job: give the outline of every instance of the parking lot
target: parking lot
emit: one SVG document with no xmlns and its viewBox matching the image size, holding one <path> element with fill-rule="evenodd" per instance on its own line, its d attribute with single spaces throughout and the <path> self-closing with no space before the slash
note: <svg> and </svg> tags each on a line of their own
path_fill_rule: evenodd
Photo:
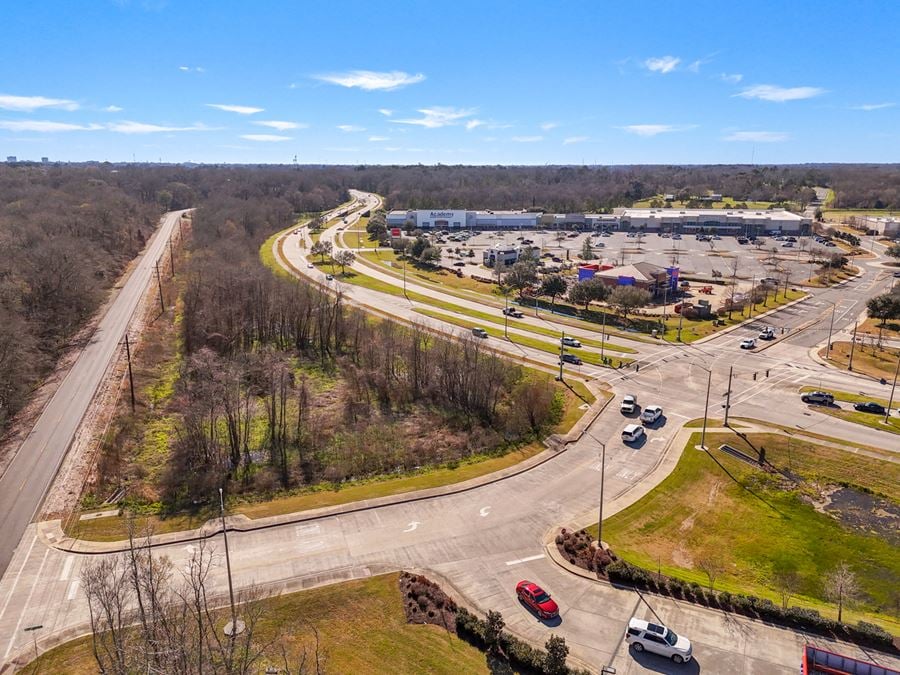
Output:
<svg viewBox="0 0 900 675">
<path fill-rule="evenodd" d="M 765 237 L 752 243 L 740 244 L 735 236 L 727 235 L 700 241 L 693 235 L 681 235 L 680 239 L 654 234 L 631 238 L 623 231 L 606 235 L 542 230 L 501 232 L 485 231 L 475 233 L 467 239 L 452 242 L 442 237 L 442 265 L 455 266 L 467 275 L 491 276 L 493 272 L 482 265 L 482 252 L 489 247 L 515 247 L 529 241 L 550 257 L 542 258 L 548 268 L 565 267 L 567 261 L 572 268 L 583 263 L 580 256 L 585 239 L 590 235 L 597 259 L 589 262 L 602 264 L 625 265 L 640 261 L 646 261 L 663 267 L 678 266 L 682 275 L 713 279 L 718 275 L 724 278 L 731 278 L 737 260 L 737 277 L 748 285 L 751 279 L 776 278 L 781 282 L 785 276 L 777 269 L 788 270 L 790 283 L 801 282 L 814 274 L 817 266 L 810 263 L 810 252 L 826 254 L 840 249 L 827 248 L 808 237 L 798 237 L 796 242 L 779 241 L 772 237 Z M 469 258 L 470 250 L 476 254 Z"/>
</svg>

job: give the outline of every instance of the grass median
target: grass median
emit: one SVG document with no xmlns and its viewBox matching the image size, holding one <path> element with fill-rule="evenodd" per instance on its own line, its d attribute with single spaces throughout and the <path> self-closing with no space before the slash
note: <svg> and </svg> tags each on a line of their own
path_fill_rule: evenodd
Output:
<svg viewBox="0 0 900 675">
<path fill-rule="evenodd" d="M 267 645 L 260 663 L 283 663 L 284 656 L 296 664 L 305 647 L 309 653 L 315 639 L 312 626 L 318 635 L 320 652 L 326 672 L 366 674 L 384 673 L 386 663 L 394 674 L 443 673 L 490 673 L 484 652 L 436 625 L 406 623 L 397 572 L 273 597 L 263 600 L 264 612 L 254 631 L 260 645 Z M 66 673 L 72 675 L 92 675 L 97 672 L 90 635 L 63 644 L 47 652 L 19 672 L 29 675 L 44 673 Z"/>
<path fill-rule="evenodd" d="M 853 371 L 864 374 L 877 379 L 883 379 L 890 385 L 896 372 L 898 360 L 900 356 L 900 348 L 887 348 L 879 349 L 870 345 L 868 346 L 858 345 L 853 351 Z M 843 370 L 847 370 L 851 349 L 851 342 L 833 342 L 828 361 L 833 365 Z M 820 357 L 825 357 L 826 348 L 822 348 L 819 352 Z"/>
<path fill-rule="evenodd" d="M 852 408 L 848 409 L 829 406 L 815 406 L 815 410 L 832 416 L 879 430 L 895 433 L 900 433 L 900 417 L 894 414 L 889 415 L 887 425 L 884 421 L 884 414 L 877 414 L 858 411 Z M 831 394 L 836 401 L 853 404 L 864 402 L 873 402 L 888 408 L 888 399 L 872 397 L 835 390 L 821 389 L 808 386 L 800 388 L 801 393 L 813 391 L 824 391 Z M 900 406 L 900 402 L 896 401 L 892 406 L 892 410 Z"/>
<path fill-rule="evenodd" d="M 696 450 L 700 434 L 693 433 L 671 475 L 640 500 L 604 522 L 604 540 L 627 561 L 686 581 L 709 585 L 708 576 L 702 569 L 714 566 L 722 571 L 713 583 L 718 590 L 751 594 L 783 602 L 777 588 L 791 578 L 792 604 L 811 607 L 829 616 L 836 617 L 836 608 L 825 600 L 822 583 L 827 574 L 845 560 L 853 570 L 863 592 L 855 611 L 844 616 L 853 621 L 862 618 L 878 623 L 894 633 L 900 632 L 893 591 L 900 586 L 900 558 L 897 554 L 898 536 L 893 520 L 900 511 L 900 465 L 775 433 L 718 433 L 706 434 L 710 453 Z M 779 470 L 771 473 L 716 449 L 724 442 L 756 458 L 759 448 L 765 448 L 765 459 Z"/>
</svg>

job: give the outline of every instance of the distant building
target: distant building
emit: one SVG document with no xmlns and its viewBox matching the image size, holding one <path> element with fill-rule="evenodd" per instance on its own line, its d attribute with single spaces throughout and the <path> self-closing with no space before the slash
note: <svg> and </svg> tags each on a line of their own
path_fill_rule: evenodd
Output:
<svg viewBox="0 0 900 675">
<path fill-rule="evenodd" d="M 644 261 L 627 265 L 605 269 L 596 270 L 591 277 L 600 279 L 608 286 L 614 288 L 620 286 L 633 286 L 649 291 L 653 296 L 660 294 L 669 281 L 670 273 L 666 268 Z M 677 280 L 677 267 L 674 276 Z"/>
<path fill-rule="evenodd" d="M 17 161 L 17 157 L 15 156 L 7 156 L 6 160 L 8 164 L 9 163 L 16 163 Z"/>
<path fill-rule="evenodd" d="M 49 162 L 49 157 L 48 157 L 44 156 L 46 157 L 41 157 L 41 163 L 44 164 L 48 164 Z"/>
<path fill-rule="evenodd" d="M 862 217 L 857 217 L 857 221 L 861 220 L 863 225 L 867 232 L 873 232 L 878 235 L 887 238 L 897 238 L 900 234 L 900 218 L 890 217 L 883 217 L 866 216 Z"/>
<path fill-rule="evenodd" d="M 516 248 L 495 248 L 491 247 L 483 251 L 483 264 L 487 267 L 496 267 L 494 266 L 505 267 L 514 264 L 519 259 L 519 250 Z"/>
</svg>

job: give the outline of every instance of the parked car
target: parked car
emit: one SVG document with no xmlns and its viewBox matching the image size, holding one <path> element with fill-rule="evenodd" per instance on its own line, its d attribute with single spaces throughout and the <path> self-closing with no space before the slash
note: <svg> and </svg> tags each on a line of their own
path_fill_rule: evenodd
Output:
<svg viewBox="0 0 900 675">
<path fill-rule="evenodd" d="M 568 363 L 581 366 L 583 362 L 581 359 L 575 355 L 566 353 L 562 355 L 562 362 Z"/>
<path fill-rule="evenodd" d="M 331 274 L 326 274 L 326 275 L 325 279 L 328 281 L 333 281 L 334 279 L 333 275 Z"/>
<path fill-rule="evenodd" d="M 453 266 L 460 267 L 465 267 L 466 265 L 467 264 L 463 261 L 461 261 L 453 263 Z"/>
<path fill-rule="evenodd" d="M 516 593 L 518 598 L 541 618 L 545 620 L 554 618 L 559 615 L 559 608 L 557 604 L 546 591 L 536 584 L 527 580 L 521 580 L 516 587 Z"/>
<path fill-rule="evenodd" d="M 682 238 L 683 237 L 679 234 L 677 233 L 672 235 L 672 239 L 675 240 L 681 240 Z"/>
<path fill-rule="evenodd" d="M 869 401 L 870 402 L 862 402 L 854 404 L 854 409 L 861 412 L 880 414 L 885 414 L 885 407 L 877 403 Z"/>
<path fill-rule="evenodd" d="M 576 348 L 581 348 L 582 346 L 581 342 L 575 338 L 566 336 L 561 338 L 561 343 L 566 346 Z"/>
<path fill-rule="evenodd" d="M 753 349 L 756 345 L 756 339 L 752 338 L 748 338 L 741 341 L 740 346 L 741 349 Z"/>
<path fill-rule="evenodd" d="M 782 243 L 782 247 L 788 248 L 792 248 L 794 247 L 794 243 L 789 241 L 786 241 Z"/>
<path fill-rule="evenodd" d="M 824 245 L 827 247 L 835 247 L 837 246 L 834 242 L 829 241 L 824 243 Z"/>
<path fill-rule="evenodd" d="M 484 339 L 488 338 L 488 334 L 486 330 L 482 328 L 478 327 L 474 327 L 472 330 L 472 335 L 476 337 Z"/>
<path fill-rule="evenodd" d="M 642 426 L 635 424 L 629 424 L 622 430 L 622 440 L 626 443 L 632 443 L 641 439 L 645 434 L 644 428 Z"/>
<path fill-rule="evenodd" d="M 312 269 L 314 268 L 314 264 L 312 263 L 307 263 L 307 267 L 308 269 Z"/>
<path fill-rule="evenodd" d="M 514 318 L 523 318 L 524 314 L 519 310 L 510 306 L 509 308 L 504 308 L 502 311 L 503 314 Z"/>
<path fill-rule="evenodd" d="M 648 651 L 671 659 L 676 663 L 686 663 L 692 659 L 692 646 L 690 640 L 673 632 L 664 626 L 633 617 L 630 621 L 625 636 L 625 641 L 637 652 Z"/>
<path fill-rule="evenodd" d="M 640 416 L 640 419 L 643 424 L 653 424 L 663 415 L 663 411 L 661 407 L 656 405 L 645 406 Z"/>
<path fill-rule="evenodd" d="M 637 401 L 636 396 L 632 395 L 625 395 L 620 405 L 620 411 L 624 414 L 631 414 L 635 412 L 637 408 Z"/>
<path fill-rule="evenodd" d="M 745 237 L 738 237 L 737 240 L 738 244 L 744 245 L 749 243 L 749 239 Z"/>
<path fill-rule="evenodd" d="M 764 340 L 771 340 L 775 338 L 774 328 L 770 326 L 766 326 L 760 331 L 758 338 Z"/>
<path fill-rule="evenodd" d="M 820 391 L 813 391 L 802 394 L 801 397 L 802 402 L 811 404 L 826 405 L 832 405 L 834 401 L 833 395 L 829 393 Z"/>
</svg>

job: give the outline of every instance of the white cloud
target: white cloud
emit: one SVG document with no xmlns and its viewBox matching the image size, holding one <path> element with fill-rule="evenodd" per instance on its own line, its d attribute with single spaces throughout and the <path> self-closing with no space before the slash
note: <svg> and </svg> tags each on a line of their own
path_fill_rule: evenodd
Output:
<svg viewBox="0 0 900 675">
<path fill-rule="evenodd" d="M 209 107 L 228 112 L 233 112 L 242 115 L 250 115 L 265 111 L 264 108 L 227 104 L 205 104 Z"/>
<path fill-rule="evenodd" d="M 367 139 L 371 142 L 382 142 L 390 140 L 389 137 L 383 136 L 371 136 Z"/>
<path fill-rule="evenodd" d="M 465 127 L 467 131 L 469 131 L 486 124 L 485 121 L 478 119 L 473 119 L 466 122 Z"/>
<path fill-rule="evenodd" d="M 166 133 L 173 132 L 208 131 L 214 130 L 212 128 L 200 123 L 184 127 L 179 127 L 153 124 L 130 121 L 122 121 L 124 122 L 110 123 L 105 127 L 110 130 L 117 133 L 130 134 Z"/>
<path fill-rule="evenodd" d="M 727 83 L 732 84 L 736 84 L 740 83 L 743 78 L 742 74 L 737 73 L 729 74 L 723 73 L 720 75 L 720 79 Z"/>
<path fill-rule="evenodd" d="M 328 74 L 313 76 L 318 80 L 349 88 L 359 88 L 367 91 L 378 90 L 388 91 L 425 81 L 425 75 L 420 73 L 414 75 L 401 71 L 380 72 L 364 70 L 355 70 L 344 73 Z"/>
<path fill-rule="evenodd" d="M 778 142 L 783 142 L 790 139 L 790 135 L 786 132 L 768 131 L 735 131 L 722 138 L 726 141 L 751 142 L 767 143 Z"/>
<path fill-rule="evenodd" d="M 103 109 L 107 112 L 109 112 L 114 113 L 123 111 L 123 108 L 119 106 L 115 105 L 110 105 Z"/>
<path fill-rule="evenodd" d="M 782 102 L 794 100 L 808 99 L 825 93 L 825 89 L 807 86 L 786 88 L 774 85 L 757 85 L 745 89 L 734 96 L 750 99 L 756 99 L 775 102 Z"/>
<path fill-rule="evenodd" d="M 390 109 L 385 108 L 381 108 L 377 111 L 381 114 L 387 117 L 388 117 L 392 116 L 394 111 Z"/>
<path fill-rule="evenodd" d="M 525 143 L 538 142 L 543 140 L 543 136 L 537 135 L 532 136 L 515 136 L 511 137 L 512 142 Z"/>
<path fill-rule="evenodd" d="M 699 60 L 695 60 L 687 66 L 687 70 L 693 73 L 698 73 L 703 62 L 703 61 Z"/>
<path fill-rule="evenodd" d="M 461 124 L 462 119 L 470 117 L 475 113 L 475 109 L 459 109 L 451 107 L 435 107 L 429 108 L 417 109 L 422 114 L 422 118 L 416 118 L 392 120 L 393 123 L 421 126 L 427 128 L 437 128 Z"/>
<path fill-rule="evenodd" d="M 571 136 L 573 137 L 568 137 L 563 140 L 563 144 L 567 145 L 579 143 L 589 140 L 589 137 L 585 136 Z"/>
<path fill-rule="evenodd" d="M 94 124 L 84 125 L 38 120 L 0 120 L 0 129 L 3 129 L 16 132 L 34 132 L 49 133 L 73 131 L 90 131 L 102 129 L 102 125 Z"/>
<path fill-rule="evenodd" d="M 540 128 L 544 131 L 549 131 L 559 126 L 559 123 L 555 122 L 545 122 L 540 124 Z"/>
<path fill-rule="evenodd" d="M 871 111 L 895 107 L 897 103 L 891 102 L 884 102 L 886 103 L 870 104 L 864 104 L 853 106 L 851 106 L 851 109 L 856 110 L 867 111 Z"/>
<path fill-rule="evenodd" d="M 365 128 L 357 125 L 345 124 L 337 125 L 336 128 L 344 132 L 360 132 L 365 131 Z"/>
<path fill-rule="evenodd" d="M 652 137 L 664 133 L 683 131 L 693 129 L 697 125 L 678 125 L 656 124 L 637 124 L 623 126 L 619 128 L 629 133 L 644 137 Z"/>
<path fill-rule="evenodd" d="M 662 57 L 655 57 L 649 58 L 644 61 L 644 65 L 649 71 L 665 74 L 669 73 L 675 70 L 677 66 L 681 63 L 681 59 L 673 56 L 664 56 Z"/>
<path fill-rule="evenodd" d="M 186 66 L 179 66 L 178 68 L 179 70 L 184 72 L 188 72 L 191 70 L 190 67 Z"/>
<path fill-rule="evenodd" d="M 190 72 L 203 73 L 205 72 L 205 68 L 198 66 L 193 68 L 185 65 L 181 65 L 177 69 L 183 72 Z"/>
<path fill-rule="evenodd" d="M 6 95 L 0 94 L 0 109 L 22 112 L 31 112 L 37 109 L 44 108 L 51 108 L 69 111 L 77 110 L 79 106 L 75 101 L 64 99 L 49 98 L 41 96 L 24 96 Z"/>
<path fill-rule="evenodd" d="M 253 124 L 275 129 L 279 131 L 285 131 L 295 129 L 299 129 L 308 128 L 309 125 L 304 123 L 298 123 L 287 121 L 268 120 L 270 121 L 254 121 Z"/>
<path fill-rule="evenodd" d="M 283 142 L 292 140 L 292 137 L 270 134 L 246 134 L 239 137 L 243 139 L 258 142 Z"/>
</svg>

